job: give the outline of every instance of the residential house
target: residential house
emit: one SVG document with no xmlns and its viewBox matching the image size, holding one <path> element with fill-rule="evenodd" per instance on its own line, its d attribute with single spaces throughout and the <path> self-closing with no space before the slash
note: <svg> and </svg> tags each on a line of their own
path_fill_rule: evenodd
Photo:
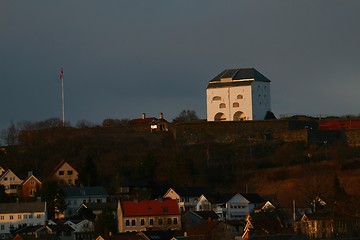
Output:
<svg viewBox="0 0 360 240">
<path fill-rule="evenodd" d="M 77 211 L 81 205 L 81 204 L 86 203 L 103 203 L 107 202 L 108 194 L 106 190 L 102 187 L 71 187 L 69 188 L 63 188 L 62 190 L 64 194 L 64 200 L 67 204 L 67 207 L 64 212 L 64 216 L 67 217 L 73 216 L 77 214 Z"/>
<path fill-rule="evenodd" d="M 189 240 L 208 239 L 214 239 L 229 240 L 233 240 L 236 235 L 236 231 L 233 226 L 221 221 L 202 221 L 197 224 L 196 224 L 187 230 L 187 235 Z"/>
<path fill-rule="evenodd" d="M 37 201 L 33 202 L 27 202 L 5 203 L 0 203 L 0 237 L 3 238 L 10 236 L 12 230 L 19 229 L 25 226 L 41 225 L 45 223 L 47 213 L 46 202 L 42 202 L 38 199 Z"/>
<path fill-rule="evenodd" d="M 142 114 L 141 118 L 137 119 L 133 119 L 128 122 L 129 127 L 130 126 L 133 126 L 143 131 L 149 131 L 153 132 L 162 131 L 168 131 L 168 128 L 169 124 L 167 120 L 165 120 L 162 113 L 159 114 L 159 118 L 151 117 L 146 117 L 145 113 L 142 113 Z"/>
<path fill-rule="evenodd" d="M 227 69 L 223 71 L 209 82 L 206 89 L 207 101 L 207 121 L 231 121 L 254 120 L 264 120 L 271 111 L 270 92 L 270 80 L 253 68 L 246 68 L 242 69 Z"/>
<path fill-rule="evenodd" d="M 73 240 L 74 238 L 74 229 L 71 227 L 67 225 L 63 224 L 52 224 L 50 225 L 46 224 L 48 225 L 27 226 L 23 228 L 22 228 L 16 232 L 16 235 L 25 236 L 32 236 L 38 239 L 44 238 L 46 239 L 54 237 L 61 240 Z"/>
<path fill-rule="evenodd" d="M 17 233 L 12 240 L 62 240 L 59 237 L 53 234 L 43 234 L 41 235 L 25 234 Z"/>
<path fill-rule="evenodd" d="M 224 201 L 224 200 L 214 206 L 214 211 L 218 213 L 222 220 L 244 220 L 246 217 L 248 213 L 253 211 L 253 209 L 262 204 L 265 202 L 261 196 L 255 193 L 237 193 L 229 199 Z"/>
<path fill-rule="evenodd" d="M 159 230 L 180 230 L 181 226 L 181 221 L 179 208 L 177 204 L 176 200 L 168 199 L 158 199 L 160 200 L 126 201 L 119 201 L 118 204 L 117 214 L 118 218 L 118 231 L 121 232 L 134 231 Z"/>
<path fill-rule="evenodd" d="M 40 188 L 41 190 L 42 182 L 31 173 L 33 172 L 28 172 L 28 176 L 22 181 L 18 190 L 18 196 L 20 196 L 24 199 L 34 198 L 36 193 Z"/>
<path fill-rule="evenodd" d="M 124 233 L 119 233 L 115 235 L 105 236 L 99 236 L 95 239 L 98 240 L 147 240 L 142 236 L 137 233 L 139 232 L 126 232 Z"/>
<path fill-rule="evenodd" d="M 100 203 L 94 202 L 90 202 L 92 203 L 83 203 L 77 211 L 79 213 L 83 211 L 83 210 L 87 211 L 91 211 L 95 216 L 95 220 L 97 219 L 99 215 L 103 213 L 104 211 L 108 211 L 112 213 L 114 217 L 115 218 L 116 218 L 117 210 L 117 202 L 104 202 Z"/>
<path fill-rule="evenodd" d="M 177 187 L 176 192 L 174 188 L 169 188 L 168 190 L 163 196 L 164 199 L 169 198 L 169 199 L 173 199 L 177 201 L 180 209 L 181 211 L 194 210 L 200 211 L 202 210 L 207 211 L 211 210 L 211 204 L 206 198 L 204 195 L 204 190 L 205 189 L 201 188 L 191 187 L 193 188 L 178 188 Z"/>
<path fill-rule="evenodd" d="M 60 186 L 73 186 L 77 184 L 78 182 L 78 173 L 76 169 L 74 167 L 64 160 L 62 160 L 53 170 L 50 175 L 50 178 L 56 181 L 57 181 Z"/>
<path fill-rule="evenodd" d="M 219 216 L 213 211 L 194 211 L 190 210 L 181 215 L 183 216 L 181 217 L 182 221 L 182 229 L 186 231 L 189 228 L 198 223 L 202 221 L 217 221 L 219 220 Z"/>
<path fill-rule="evenodd" d="M 19 186 L 22 182 L 22 181 L 12 170 L 8 169 L 0 176 L 0 184 L 5 186 L 5 193 L 10 194 L 16 195 Z"/>
<path fill-rule="evenodd" d="M 322 210 L 315 212 L 311 214 L 305 214 L 303 215 L 299 224 L 299 230 L 302 234 L 311 239 L 332 239 L 336 238 L 338 239 L 347 238 L 360 237 L 359 231 L 360 227 L 360 218 L 353 216 L 342 216 L 335 212 L 330 209 L 322 209 Z"/>
<path fill-rule="evenodd" d="M 262 239 L 268 237 L 272 237 L 275 239 L 289 239 L 295 236 L 294 229 L 292 224 L 288 224 L 289 222 L 287 217 L 283 213 L 275 211 L 264 211 L 260 212 L 253 212 L 248 214 L 246 218 L 246 223 L 242 237 L 244 239 Z"/>
</svg>

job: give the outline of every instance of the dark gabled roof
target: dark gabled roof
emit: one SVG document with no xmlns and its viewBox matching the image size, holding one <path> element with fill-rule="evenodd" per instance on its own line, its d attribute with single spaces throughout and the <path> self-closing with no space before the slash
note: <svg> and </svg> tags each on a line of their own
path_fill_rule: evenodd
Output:
<svg viewBox="0 0 360 240">
<path fill-rule="evenodd" d="M 258 194 L 256 193 L 240 193 L 241 195 L 251 203 L 263 203 L 265 202 L 263 198 Z"/>
<path fill-rule="evenodd" d="M 107 209 L 116 210 L 117 208 L 117 202 L 108 202 L 104 203 L 84 203 L 83 205 L 87 208 L 91 210 L 103 210 Z"/>
<path fill-rule="evenodd" d="M 180 188 L 173 188 L 173 190 L 181 197 L 200 197 L 202 195 L 206 195 L 205 190 L 204 188 L 198 187 L 186 187 Z"/>
<path fill-rule="evenodd" d="M 0 213 L 20 213 L 39 212 L 44 212 L 45 210 L 45 202 L 42 202 L 38 200 L 39 201 L 31 202 L 26 202 L 6 203 L 0 203 Z"/>
<path fill-rule="evenodd" d="M 147 239 L 154 240 L 169 240 L 175 236 L 176 236 L 177 232 L 175 231 L 143 231 L 139 234 L 146 236 Z"/>
<path fill-rule="evenodd" d="M 65 195 L 65 197 L 73 197 L 90 196 L 107 196 L 108 194 L 104 188 L 102 187 L 71 187 L 69 188 L 64 188 L 62 189 Z"/>
<path fill-rule="evenodd" d="M 205 220 L 210 220 L 208 219 L 214 220 L 218 220 L 220 217 L 213 211 L 190 211 L 187 213 L 192 213 L 198 215 L 200 217 Z"/>
<path fill-rule="evenodd" d="M 125 233 L 118 233 L 114 235 L 108 236 L 100 236 L 105 240 L 145 240 L 145 238 L 144 237 L 139 235 L 138 232 L 127 232 Z"/>
<path fill-rule="evenodd" d="M 240 86 L 247 85 L 251 84 L 251 81 L 253 81 L 270 82 L 270 80 L 259 72 L 254 68 L 242 68 L 238 69 L 227 69 L 223 71 L 211 80 L 208 85 L 207 88 L 213 88 L 231 86 Z M 220 80 L 225 78 L 230 78 L 232 82 L 220 82 L 222 81 Z"/>
</svg>

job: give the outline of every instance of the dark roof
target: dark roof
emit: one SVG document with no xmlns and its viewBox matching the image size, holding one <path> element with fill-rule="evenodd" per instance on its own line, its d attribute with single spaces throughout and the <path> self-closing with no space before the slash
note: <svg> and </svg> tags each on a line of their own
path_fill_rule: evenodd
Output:
<svg viewBox="0 0 360 240">
<path fill-rule="evenodd" d="M 253 81 L 270 82 L 270 80 L 259 72 L 254 68 L 241 68 L 239 69 L 227 69 L 223 71 L 211 80 L 208 85 L 207 88 L 214 88 L 230 86 L 238 86 L 249 85 Z M 224 78 L 231 78 L 232 82 L 222 82 L 220 81 Z"/>
<path fill-rule="evenodd" d="M 173 190 L 181 197 L 200 197 L 201 195 L 205 195 L 205 189 L 200 187 L 186 187 L 180 188 L 173 188 Z"/>
<path fill-rule="evenodd" d="M 191 213 L 198 215 L 200 217 L 205 220 L 211 219 L 212 220 L 218 220 L 219 218 L 219 216 L 213 211 L 191 211 L 187 212 L 190 214 Z"/>
<path fill-rule="evenodd" d="M 102 187 L 72 187 L 68 188 L 64 188 L 62 189 L 66 197 L 73 197 L 90 196 L 107 196 L 108 194 L 104 188 Z"/>
<path fill-rule="evenodd" d="M 103 210 L 107 209 L 116 210 L 117 208 L 117 202 L 107 202 L 105 203 L 86 203 L 82 204 L 85 205 L 88 209 L 93 210 Z"/>
<path fill-rule="evenodd" d="M 140 232 L 149 239 L 152 240 L 169 240 L 177 235 L 177 232 L 175 231 L 142 231 L 144 232 Z"/>
<path fill-rule="evenodd" d="M 240 193 L 241 195 L 251 203 L 263 203 L 265 202 L 263 198 L 258 194 L 256 193 Z"/>
<path fill-rule="evenodd" d="M 26 202 L 6 203 L 0 203 L 0 213 L 19 213 L 38 212 L 44 212 L 45 210 L 45 202 L 41 202 L 39 199 L 38 201 L 32 202 Z"/>
</svg>

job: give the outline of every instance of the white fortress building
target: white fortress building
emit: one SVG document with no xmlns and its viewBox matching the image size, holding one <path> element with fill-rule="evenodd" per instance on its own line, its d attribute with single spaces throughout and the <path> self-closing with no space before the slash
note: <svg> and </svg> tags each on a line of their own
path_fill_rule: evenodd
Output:
<svg viewBox="0 0 360 240">
<path fill-rule="evenodd" d="M 207 121 L 231 121 L 254 120 L 264 120 L 268 112 L 271 112 L 270 89 L 270 80 L 253 68 L 245 68 L 243 69 L 229 69 L 223 71 L 209 82 L 206 89 L 207 101 Z"/>
</svg>

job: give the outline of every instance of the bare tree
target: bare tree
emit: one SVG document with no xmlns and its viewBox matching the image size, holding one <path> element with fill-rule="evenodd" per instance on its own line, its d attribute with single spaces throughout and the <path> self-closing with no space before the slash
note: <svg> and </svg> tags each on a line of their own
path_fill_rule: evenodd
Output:
<svg viewBox="0 0 360 240">
<path fill-rule="evenodd" d="M 199 119 L 195 111 L 193 110 L 183 110 L 174 120 L 173 118 L 173 122 L 189 122 L 199 120 Z"/>
</svg>

